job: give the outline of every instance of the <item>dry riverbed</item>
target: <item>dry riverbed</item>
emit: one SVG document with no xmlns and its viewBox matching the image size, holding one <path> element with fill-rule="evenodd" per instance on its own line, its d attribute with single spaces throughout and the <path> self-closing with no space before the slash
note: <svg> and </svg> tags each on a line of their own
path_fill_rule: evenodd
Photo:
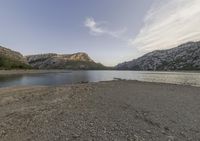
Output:
<svg viewBox="0 0 200 141">
<path fill-rule="evenodd" d="M 4 88 L 0 89 L 0 141 L 65 141 L 70 140 L 91 141 L 95 140 L 104 141 L 186 141 L 196 141 L 200 140 L 200 88 L 196 87 L 167 84 L 153 83 L 133 81 L 112 81 L 106 82 L 68 85 L 53 87 L 44 86 L 22 87 Z"/>
</svg>

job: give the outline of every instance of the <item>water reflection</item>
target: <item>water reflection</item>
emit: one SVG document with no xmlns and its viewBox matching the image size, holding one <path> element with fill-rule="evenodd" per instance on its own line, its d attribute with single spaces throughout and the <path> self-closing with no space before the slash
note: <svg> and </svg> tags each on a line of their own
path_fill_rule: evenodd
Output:
<svg viewBox="0 0 200 141">
<path fill-rule="evenodd" d="M 82 82 L 93 82 L 104 81 L 113 80 L 114 78 L 118 78 L 131 80 L 135 80 L 153 82 L 160 82 L 178 84 L 184 84 L 191 85 L 200 86 L 200 73 L 184 72 L 157 72 L 125 71 L 73 71 L 70 73 L 53 73 L 39 74 L 17 75 L 6 75 L 0 76 L 0 87 L 16 86 L 27 85 L 53 85 L 68 84 Z"/>
</svg>

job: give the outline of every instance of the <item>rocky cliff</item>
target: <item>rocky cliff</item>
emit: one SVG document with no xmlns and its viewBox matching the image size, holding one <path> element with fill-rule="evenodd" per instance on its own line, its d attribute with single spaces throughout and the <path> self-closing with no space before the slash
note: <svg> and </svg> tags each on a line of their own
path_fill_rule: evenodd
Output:
<svg viewBox="0 0 200 141">
<path fill-rule="evenodd" d="M 10 49 L 3 47 L 0 46 L 0 69 L 28 69 L 32 68 L 37 69 L 82 69 L 90 70 L 88 69 L 107 69 L 106 67 L 99 63 L 94 62 L 86 53 L 81 53 L 83 52 L 72 54 L 52 54 L 54 53 L 36 55 L 32 55 L 24 57 L 23 55 L 18 52 L 10 50 Z"/>
<path fill-rule="evenodd" d="M 17 68 L 21 69 L 20 68 L 26 69 L 24 68 L 30 68 L 30 67 L 27 62 L 25 58 L 24 59 L 23 55 L 18 52 L 14 51 L 11 50 L 4 47 L 1 47 L 0 45 L 0 69 L 19 69 Z"/>
<path fill-rule="evenodd" d="M 184 44 L 183 44 L 175 48 L 170 49 L 166 50 L 159 50 L 151 52 L 137 59 L 135 59 L 131 61 L 122 63 L 117 65 L 116 68 L 116 69 L 125 70 L 200 70 L 200 42 L 189 42 Z"/>
<path fill-rule="evenodd" d="M 28 62 L 33 68 L 44 69 L 102 69 L 106 68 L 101 64 L 99 63 L 95 63 L 86 53 L 79 52 L 81 53 L 69 54 L 52 54 L 54 53 L 44 54 L 34 55 L 26 56 Z"/>
</svg>

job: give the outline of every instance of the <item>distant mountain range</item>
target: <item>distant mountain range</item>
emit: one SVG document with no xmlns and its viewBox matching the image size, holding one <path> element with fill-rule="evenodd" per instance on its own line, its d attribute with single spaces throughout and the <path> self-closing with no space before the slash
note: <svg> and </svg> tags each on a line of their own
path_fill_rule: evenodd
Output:
<svg viewBox="0 0 200 141">
<path fill-rule="evenodd" d="M 89 70 L 96 69 L 94 70 L 105 69 L 109 69 L 103 65 L 99 63 L 94 62 L 86 53 L 65 54 L 55 54 L 51 53 L 47 54 L 42 54 L 36 55 L 24 56 L 20 53 L 0 46 L 0 69 L 47 69 L 64 69 L 83 70 Z"/>
<path fill-rule="evenodd" d="M 84 70 L 94 70 L 113 69 L 112 67 L 106 67 L 99 63 L 94 62 L 86 53 L 81 52 L 73 54 L 55 54 L 53 53 L 43 54 L 24 56 L 18 52 L 0 46 L 0 69 L 32 69 L 30 68 L 39 69 L 61 69 Z M 158 50 L 148 53 L 137 59 L 130 61 L 118 64 L 114 69 L 120 70 L 151 70 L 158 71 L 162 70 L 166 71 L 179 70 L 200 70 L 200 41 L 198 42 L 190 42 L 186 43 L 174 48 L 165 50 Z"/>
<path fill-rule="evenodd" d="M 162 70 L 166 71 L 175 70 L 200 70 L 200 42 L 190 42 L 183 44 L 175 48 L 164 50 L 158 50 L 148 53 L 137 59 L 119 64 L 115 67 L 116 69 L 121 70 L 153 70 L 157 71 Z"/>
</svg>

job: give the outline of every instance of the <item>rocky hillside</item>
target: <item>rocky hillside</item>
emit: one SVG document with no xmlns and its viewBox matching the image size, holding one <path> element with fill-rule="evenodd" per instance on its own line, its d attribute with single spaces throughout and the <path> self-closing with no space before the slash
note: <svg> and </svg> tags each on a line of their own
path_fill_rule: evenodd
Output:
<svg viewBox="0 0 200 141">
<path fill-rule="evenodd" d="M 96 63 L 85 53 L 66 54 L 56 54 L 48 53 L 50 54 L 46 54 L 34 55 L 26 56 L 28 62 L 33 68 L 42 69 L 105 69 L 105 67 L 101 64 L 100 63 Z"/>
<path fill-rule="evenodd" d="M 99 63 L 95 63 L 86 53 L 64 54 L 60 55 L 61 54 L 52 54 L 54 53 L 36 55 L 32 55 L 24 57 L 23 55 L 18 52 L 14 51 L 11 50 L 0 46 L 0 69 L 28 69 L 32 68 L 37 69 L 75 69 L 73 70 L 84 69 L 88 70 L 97 69 L 107 69 L 106 67 Z"/>
<path fill-rule="evenodd" d="M 30 67 L 27 62 L 26 60 L 19 52 L 13 51 L 4 47 L 1 47 L 0 45 L 0 69 L 23 69 L 30 68 Z"/>
<path fill-rule="evenodd" d="M 151 52 L 137 59 L 135 59 L 131 61 L 122 63 L 117 65 L 116 68 L 122 70 L 169 70 L 200 70 L 200 42 L 189 42 L 184 44 L 183 44 L 175 48 L 170 49 L 166 50 L 159 50 Z"/>
</svg>

